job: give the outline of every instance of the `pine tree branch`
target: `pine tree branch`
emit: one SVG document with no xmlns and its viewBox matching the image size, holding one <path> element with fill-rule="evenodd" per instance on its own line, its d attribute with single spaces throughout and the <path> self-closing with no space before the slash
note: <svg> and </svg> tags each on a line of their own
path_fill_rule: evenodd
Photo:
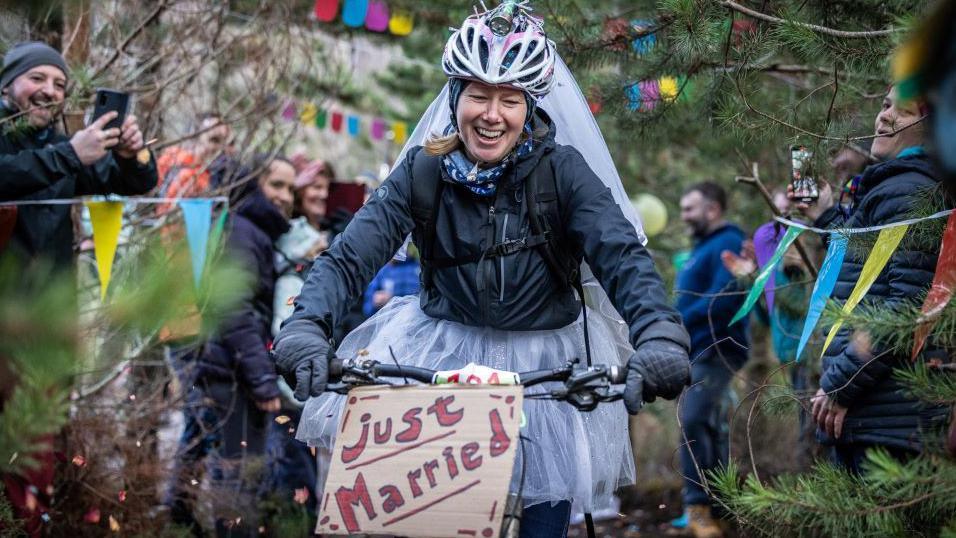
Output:
<svg viewBox="0 0 956 538">
<path fill-rule="evenodd" d="M 888 28 L 883 30 L 865 31 L 847 31 L 835 29 L 813 24 L 783 19 L 771 16 L 748 8 L 730 0 L 723 0 L 721 5 L 754 18 L 775 24 L 791 24 L 814 31 L 815 32 L 835 37 L 856 39 L 854 38 L 861 38 L 866 39 L 878 37 L 883 37 L 892 35 L 900 30 L 897 28 Z"/>
</svg>

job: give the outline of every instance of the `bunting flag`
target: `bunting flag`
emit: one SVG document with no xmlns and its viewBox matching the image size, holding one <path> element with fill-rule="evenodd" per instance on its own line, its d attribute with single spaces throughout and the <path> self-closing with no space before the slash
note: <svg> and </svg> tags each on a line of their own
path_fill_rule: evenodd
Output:
<svg viewBox="0 0 956 538">
<path fill-rule="evenodd" d="M 345 0 L 342 13 L 342 21 L 347 27 L 358 28 L 364 25 L 369 2 L 368 0 Z"/>
<path fill-rule="evenodd" d="M 677 77 L 677 82 L 678 90 L 680 93 L 677 100 L 680 102 L 689 102 L 692 98 L 692 94 L 694 90 L 694 84 L 693 79 L 683 75 Z"/>
<path fill-rule="evenodd" d="M 404 122 L 394 122 L 392 125 L 392 131 L 394 135 L 394 142 L 397 144 L 402 144 L 406 141 L 407 135 L 407 124 Z"/>
<path fill-rule="evenodd" d="M 310 124 L 314 123 L 316 118 L 318 114 L 318 107 L 312 102 L 307 102 L 302 106 L 302 110 L 299 116 L 300 121 L 304 124 Z"/>
<path fill-rule="evenodd" d="M 826 303 L 833 291 L 844 259 L 847 246 L 848 237 L 843 235 L 835 235 L 831 237 L 828 249 L 809 300 L 808 311 L 795 357 L 798 362 L 822 314 Z"/>
<path fill-rule="evenodd" d="M 205 263 L 211 224 L 211 219 L 213 200 L 209 199 L 184 199 L 178 201 L 183 213 L 186 235 L 191 257 L 193 271 L 194 285 L 199 288 Z"/>
<path fill-rule="evenodd" d="M 649 112 L 655 109 L 658 101 L 660 100 L 660 88 L 658 80 L 646 80 L 638 83 L 640 90 L 640 110 Z"/>
<path fill-rule="evenodd" d="M 641 93 L 639 83 L 632 83 L 627 86 L 625 90 L 626 96 L 628 101 L 627 105 L 629 110 L 634 111 L 640 110 L 641 106 Z"/>
<path fill-rule="evenodd" d="M 672 77 L 662 77 L 659 81 L 659 91 L 661 100 L 668 102 L 673 102 L 677 100 L 679 87 L 676 78 Z"/>
<path fill-rule="evenodd" d="M 951 212 L 943 235 L 942 244 L 934 277 L 931 287 L 921 309 L 921 319 L 916 330 L 911 358 L 915 360 L 924 345 L 938 318 L 938 314 L 944 309 L 951 300 L 956 283 L 956 214 Z"/>
<path fill-rule="evenodd" d="M 385 136 L 386 125 L 383 119 L 377 118 L 372 121 L 370 132 L 371 136 L 373 140 L 380 140 Z"/>
<path fill-rule="evenodd" d="M 296 103 L 292 100 L 288 100 L 282 111 L 282 118 L 289 121 L 294 121 L 296 117 L 297 113 Z"/>
<path fill-rule="evenodd" d="M 333 112 L 331 116 L 331 127 L 334 132 L 340 132 L 342 128 L 343 118 L 343 114 L 339 112 Z"/>
<path fill-rule="evenodd" d="M 316 114 L 315 121 L 315 127 L 318 129 L 324 129 L 327 123 L 327 111 L 321 110 Z"/>
<path fill-rule="evenodd" d="M 209 237 L 209 242 L 213 251 L 217 253 L 221 246 L 221 242 L 228 216 L 228 208 L 224 208 L 219 215 Z"/>
<path fill-rule="evenodd" d="M 392 35 L 401 36 L 407 36 L 413 31 L 413 20 L 411 12 L 404 10 L 400 10 L 396 9 L 391 15 L 388 26 L 389 31 Z"/>
<path fill-rule="evenodd" d="M 366 13 L 365 26 L 368 30 L 376 32 L 384 32 L 388 29 L 389 21 L 389 10 L 388 6 L 384 0 L 369 0 L 368 8 Z"/>
<path fill-rule="evenodd" d="M 651 33 L 635 38 L 632 42 L 632 47 L 634 51 L 638 56 L 642 56 L 650 52 L 656 43 L 656 33 Z M 638 34 L 642 34 L 655 27 L 654 21 L 646 20 L 636 19 L 630 21 L 631 29 Z"/>
<path fill-rule="evenodd" d="M 112 268 L 122 222 L 123 208 L 123 202 L 109 201 L 88 201 L 84 203 L 89 210 L 93 231 L 94 251 L 100 280 L 101 300 L 105 299 L 106 293 L 111 277 Z"/>
<path fill-rule="evenodd" d="M 360 132 L 360 118 L 354 115 L 350 115 L 347 119 L 347 128 L 348 134 L 354 137 L 358 136 Z"/>
<path fill-rule="evenodd" d="M 789 227 L 773 255 L 766 265 L 762 268 L 742 305 L 730 322 L 731 325 L 743 318 L 751 311 L 765 285 L 786 251 L 803 230 L 799 228 Z"/>
<path fill-rule="evenodd" d="M 314 8 L 314 13 L 317 19 L 322 22 L 330 22 L 334 21 L 338 13 L 339 4 L 339 0 L 316 0 Z"/>
<path fill-rule="evenodd" d="M 844 314 L 851 313 L 882 271 L 910 226 L 908 224 L 882 229 L 862 269 L 860 277 L 842 309 Z M 842 327 L 843 321 L 837 321 L 831 328 L 824 344 L 821 355 L 826 351 L 838 331 Z"/>
</svg>

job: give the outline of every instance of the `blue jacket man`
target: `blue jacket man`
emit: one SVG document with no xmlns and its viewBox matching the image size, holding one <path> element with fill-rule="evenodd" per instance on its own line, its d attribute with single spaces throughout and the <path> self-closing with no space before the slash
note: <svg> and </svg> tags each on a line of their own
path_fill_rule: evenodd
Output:
<svg viewBox="0 0 956 538">
<path fill-rule="evenodd" d="M 695 245 L 690 257 L 677 276 L 677 306 L 691 339 L 692 380 L 680 407 L 682 427 L 686 442 L 681 444 L 681 461 L 685 482 L 683 498 L 688 518 L 688 528 L 695 537 L 717 537 L 723 534 L 712 518 L 709 496 L 700 485 L 702 481 L 698 469 L 705 472 L 718 466 L 726 456 L 726 413 L 721 413 L 721 404 L 733 375 L 747 360 L 748 335 L 746 320 L 729 326 L 730 320 L 742 303 L 743 296 L 738 291 L 735 279 L 720 260 L 722 251 L 740 252 L 745 235 L 739 227 L 725 221 L 726 195 L 721 187 L 710 181 L 689 186 L 680 200 L 681 217 L 694 237 Z"/>
</svg>

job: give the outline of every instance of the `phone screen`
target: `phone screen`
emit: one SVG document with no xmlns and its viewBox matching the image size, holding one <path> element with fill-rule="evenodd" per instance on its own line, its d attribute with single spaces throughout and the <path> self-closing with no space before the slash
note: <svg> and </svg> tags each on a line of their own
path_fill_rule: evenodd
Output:
<svg viewBox="0 0 956 538">
<path fill-rule="evenodd" d="M 811 164 L 813 153 L 805 146 L 791 146 L 791 167 L 792 171 L 791 180 L 791 184 L 794 198 L 803 202 L 807 203 L 815 201 L 819 197 L 818 187 L 813 175 Z"/>
</svg>

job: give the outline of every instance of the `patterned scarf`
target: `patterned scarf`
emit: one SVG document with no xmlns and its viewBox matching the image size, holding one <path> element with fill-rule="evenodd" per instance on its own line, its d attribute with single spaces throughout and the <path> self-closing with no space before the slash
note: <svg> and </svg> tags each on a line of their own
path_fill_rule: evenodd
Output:
<svg viewBox="0 0 956 538">
<path fill-rule="evenodd" d="M 530 136 L 531 128 L 529 122 L 525 127 L 525 132 L 529 135 L 526 141 L 518 145 L 516 149 L 495 166 L 485 169 L 479 169 L 477 165 L 468 159 L 460 149 L 444 156 L 441 163 L 444 170 L 452 180 L 464 186 L 479 196 L 494 196 L 496 192 L 498 181 L 517 159 L 531 153 L 536 145 L 534 141 Z"/>
</svg>

